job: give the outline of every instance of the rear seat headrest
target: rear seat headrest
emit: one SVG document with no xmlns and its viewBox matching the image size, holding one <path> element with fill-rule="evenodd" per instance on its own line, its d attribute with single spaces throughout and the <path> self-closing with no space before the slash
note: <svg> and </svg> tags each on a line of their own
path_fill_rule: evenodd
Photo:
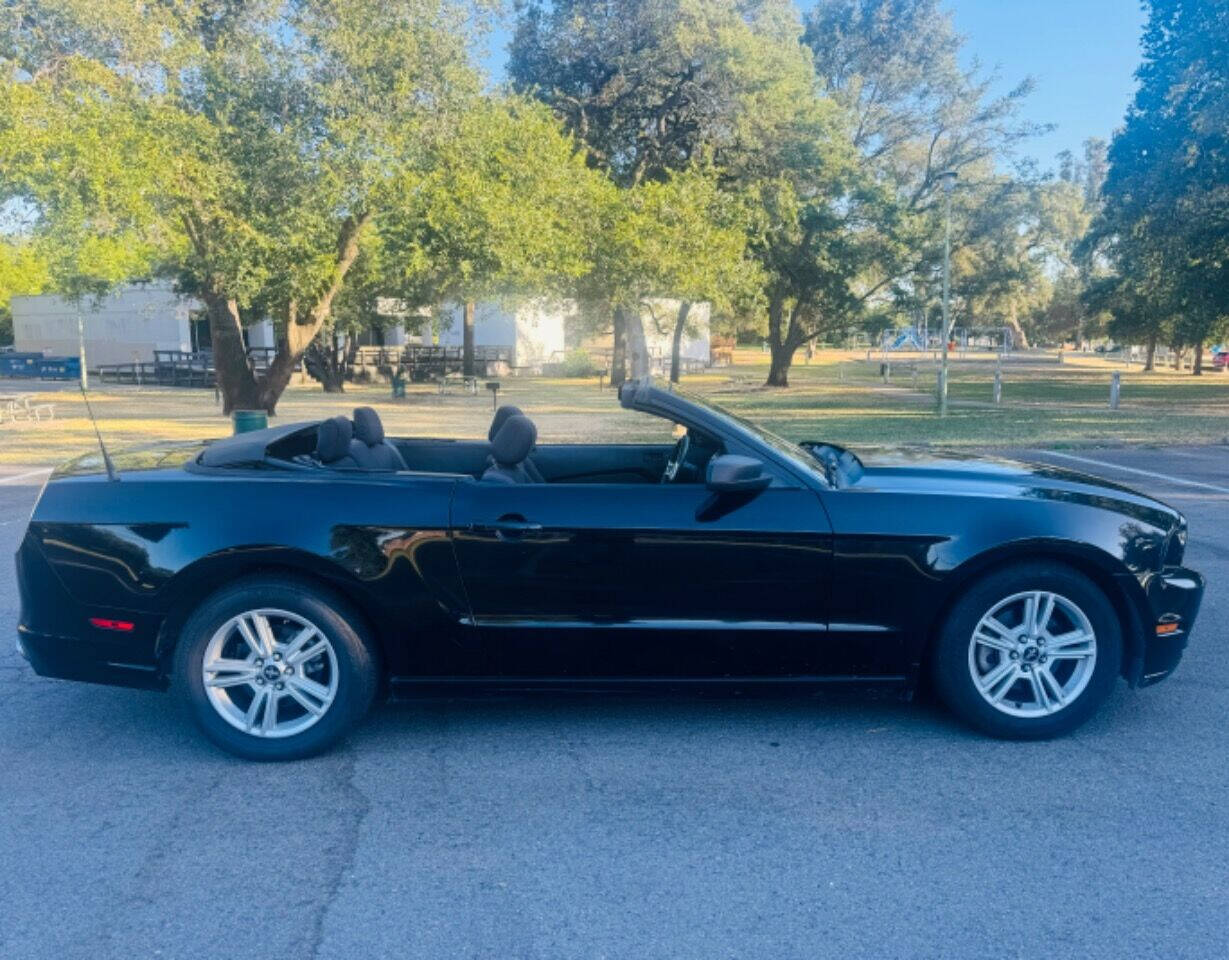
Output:
<svg viewBox="0 0 1229 960">
<path fill-rule="evenodd" d="M 526 416 L 516 414 L 507 417 L 492 441 L 492 455 L 497 464 L 504 466 L 514 466 L 523 462 L 532 450 L 536 441 L 536 427 Z"/>
<path fill-rule="evenodd" d="M 509 417 L 514 416 L 524 416 L 523 411 L 518 407 L 514 405 L 506 405 L 498 408 L 494 414 L 488 433 L 488 441 L 493 443 L 500 430 Z"/>
<path fill-rule="evenodd" d="M 383 442 L 385 434 L 382 423 L 376 411 L 369 407 L 356 407 L 354 411 L 354 437 L 368 446 L 374 446 Z"/>
<path fill-rule="evenodd" d="M 326 464 L 342 459 L 350 454 L 350 444 L 353 434 L 353 427 L 346 417 L 339 415 L 321 422 L 317 428 L 316 455 L 321 462 Z"/>
</svg>

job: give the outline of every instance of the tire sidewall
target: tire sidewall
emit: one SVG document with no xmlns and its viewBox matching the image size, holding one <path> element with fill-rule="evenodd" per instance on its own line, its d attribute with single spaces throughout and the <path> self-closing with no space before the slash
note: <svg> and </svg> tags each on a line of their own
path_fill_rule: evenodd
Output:
<svg viewBox="0 0 1229 960">
<path fill-rule="evenodd" d="M 377 668 L 359 618 L 341 598 L 326 588 L 304 580 L 276 577 L 261 577 L 240 581 L 213 594 L 190 616 L 181 633 L 175 651 L 172 687 L 204 734 L 218 746 L 245 759 L 275 761 L 301 759 L 322 752 L 350 731 L 370 706 L 376 688 Z M 331 642 L 338 666 L 338 686 L 332 705 L 318 721 L 303 732 L 284 738 L 263 738 L 244 733 L 220 716 L 205 693 L 202 658 L 215 631 L 234 615 L 258 608 L 283 609 L 308 619 Z"/>
<path fill-rule="evenodd" d="M 1060 563 L 1030 562 L 1013 565 L 986 576 L 971 585 L 955 603 L 940 629 L 932 659 L 934 685 L 948 707 L 969 725 L 994 736 L 1011 739 L 1042 739 L 1063 735 L 1085 722 L 1107 698 L 1120 674 L 1123 643 L 1120 621 L 1105 592 L 1081 572 Z M 983 698 L 976 688 L 968 666 L 969 646 L 976 625 L 996 604 L 1014 594 L 1031 590 L 1049 591 L 1066 598 L 1080 607 L 1091 623 L 1096 637 L 1096 662 L 1089 682 L 1073 703 L 1054 714 L 1041 717 L 1015 717 L 997 710 Z"/>
</svg>

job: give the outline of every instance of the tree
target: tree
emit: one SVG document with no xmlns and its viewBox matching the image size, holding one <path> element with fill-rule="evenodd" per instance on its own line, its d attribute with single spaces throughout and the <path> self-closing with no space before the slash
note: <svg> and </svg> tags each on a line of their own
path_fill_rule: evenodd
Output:
<svg viewBox="0 0 1229 960">
<path fill-rule="evenodd" d="M 778 156 L 782 131 L 811 100 L 813 83 L 808 59 L 796 39 L 801 30 L 788 0 L 752 0 L 734 5 L 726 0 L 635 0 L 617 5 L 597 0 L 530 0 L 522 7 L 510 51 L 509 74 L 515 87 L 544 101 L 585 145 L 588 164 L 606 173 L 618 189 L 629 190 L 699 164 L 711 164 L 723 178 L 734 179 Z M 613 312 L 614 340 L 613 385 L 623 381 L 626 327 L 641 342 L 640 313 L 635 304 L 618 301 L 625 289 L 599 269 L 586 285 L 592 310 Z"/>
<path fill-rule="evenodd" d="M 11 241 L 0 241 L 0 346 L 13 344 L 14 334 L 9 302 L 13 295 L 34 294 L 40 293 L 47 281 L 47 266 L 28 242 Z"/>
<path fill-rule="evenodd" d="M 406 184 L 407 203 L 388 219 L 388 247 L 400 251 L 395 263 L 401 274 L 388 280 L 414 303 L 425 303 L 453 299 L 464 304 L 464 373 L 473 376 L 473 301 L 523 294 L 564 296 L 571 291 L 575 280 L 591 268 L 598 210 L 608 186 L 602 174 L 588 168 L 574 140 L 543 105 L 515 96 L 479 103 L 460 117 L 454 130 L 438 144 L 430 159 L 430 171 Z"/>
<path fill-rule="evenodd" d="M 630 325 L 629 350 L 638 354 L 633 369 L 647 365 L 647 348 L 643 337 L 642 313 L 654 313 L 653 301 L 670 298 L 680 301 L 674 316 L 667 319 L 671 340 L 670 381 L 679 382 L 679 349 L 693 303 L 707 299 L 717 310 L 747 303 L 762 282 L 756 265 L 747 255 L 746 208 L 742 199 L 720 189 L 712 168 L 696 167 L 610 195 L 604 229 L 600 230 L 594 269 L 587 280 L 625 309 L 635 309 L 638 322 Z"/>
<path fill-rule="evenodd" d="M 1229 0 L 1189 3 L 1178 0 L 1150 0 L 1143 40 L 1144 59 L 1137 73 L 1139 86 L 1122 129 L 1115 135 L 1109 150 L 1109 167 L 1103 190 L 1104 209 L 1088 236 L 1086 247 L 1108 258 L 1118 272 L 1118 289 L 1132 293 L 1124 301 L 1147 306 L 1131 313 L 1149 318 L 1149 337 L 1160 336 L 1162 318 L 1175 347 L 1195 346 L 1194 372 L 1201 373 L 1203 343 L 1223 332 L 1229 312 L 1229 156 L 1224 133 L 1229 116 Z"/>
<path fill-rule="evenodd" d="M 121 0 L 11 0 L 0 36 L 0 202 L 26 204 L 58 254 L 49 261 L 56 286 L 66 291 L 105 287 L 159 266 L 206 303 L 224 408 L 273 408 L 303 353 L 326 322 L 374 224 L 401 202 L 407 176 L 424 167 L 424 149 L 478 87 L 467 57 L 468 7 L 458 0 L 203 0 L 137 5 Z M 266 311 L 279 329 L 279 347 L 266 373 L 257 374 L 245 352 L 242 325 Z"/>
<path fill-rule="evenodd" d="M 942 247 L 932 241 L 941 235 L 940 173 L 978 171 L 1035 128 L 1016 120 L 1017 105 L 1031 87 L 1026 81 L 1004 97 L 989 97 L 992 78 L 982 77 L 977 66 L 961 71 L 956 60 L 961 42 L 935 0 L 824 0 L 807 16 L 805 36 L 820 87 L 844 119 L 838 121 L 820 102 L 816 115 L 829 117 L 826 124 L 796 127 L 794 132 L 813 147 L 817 136 L 824 161 L 781 165 L 781 173 L 760 183 L 764 220 L 755 243 L 769 277 L 769 342 L 772 356 L 767 385 L 786 386 L 794 352 L 806 342 L 842 333 L 860 321 L 869 304 L 893 299 L 913 301 L 935 273 Z M 965 177 L 959 191 L 969 197 L 978 184 Z"/>
</svg>

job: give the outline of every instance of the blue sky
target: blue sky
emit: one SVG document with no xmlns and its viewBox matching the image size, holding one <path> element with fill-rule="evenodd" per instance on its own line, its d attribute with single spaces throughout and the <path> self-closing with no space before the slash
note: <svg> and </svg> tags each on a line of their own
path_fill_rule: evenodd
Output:
<svg viewBox="0 0 1229 960">
<path fill-rule="evenodd" d="M 1133 93 L 1143 15 L 1137 0 L 949 0 L 944 6 L 951 14 L 957 31 L 967 38 L 965 58 L 978 57 L 985 68 L 998 68 L 1000 90 L 1005 92 L 1025 77 L 1032 76 L 1038 85 L 1023 110 L 1029 120 L 1058 125 L 1054 131 L 1023 146 L 1020 153 L 1036 158 L 1043 167 L 1053 166 L 1056 153 L 1067 148 L 1079 156 L 1083 140 L 1090 136 L 1109 137 L 1122 120 Z M 488 40 L 489 56 L 482 59 L 497 79 L 502 72 L 507 34 L 499 30 Z M 799 0 L 802 10 L 811 6 L 812 0 Z"/>
<path fill-rule="evenodd" d="M 986 67 L 998 66 L 1004 91 L 1028 75 L 1038 83 L 1024 110 L 1030 120 L 1057 124 L 1054 132 L 1030 142 L 1023 150 L 1048 167 L 1059 150 L 1070 149 L 1079 156 L 1081 142 L 1090 135 L 1108 138 L 1121 122 L 1135 89 L 1134 72 L 1140 60 L 1139 36 L 1145 19 L 1137 0 L 950 0 L 944 6 L 951 12 L 956 30 L 967 38 L 966 55 L 977 55 Z"/>
</svg>

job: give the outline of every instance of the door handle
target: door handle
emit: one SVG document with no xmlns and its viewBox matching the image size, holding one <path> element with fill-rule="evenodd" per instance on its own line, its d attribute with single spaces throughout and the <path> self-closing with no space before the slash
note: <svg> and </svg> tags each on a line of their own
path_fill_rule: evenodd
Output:
<svg viewBox="0 0 1229 960">
<path fill-rule="evenodd" d="M 520 533 L 538 531 L 542 530 L 542 524 L 530 521 L 509 519 L 507 520 L 502 519 L 494 522 L 491 526 L 497 533 L 501 532 L 506 533 Z"/>
<path fill-rule="evenodd" d="M 479 533 L 495 533 L 497 537 L 511 539 L 519 536 L 524 533 L 539 531 L 543 528 L 540 523 L 527 521 L 523 518 L 518 516 L 507 516 L 494 521 L 483 523 L 472 523 L 468 525 L 468 531 Z"/>
</svg>

